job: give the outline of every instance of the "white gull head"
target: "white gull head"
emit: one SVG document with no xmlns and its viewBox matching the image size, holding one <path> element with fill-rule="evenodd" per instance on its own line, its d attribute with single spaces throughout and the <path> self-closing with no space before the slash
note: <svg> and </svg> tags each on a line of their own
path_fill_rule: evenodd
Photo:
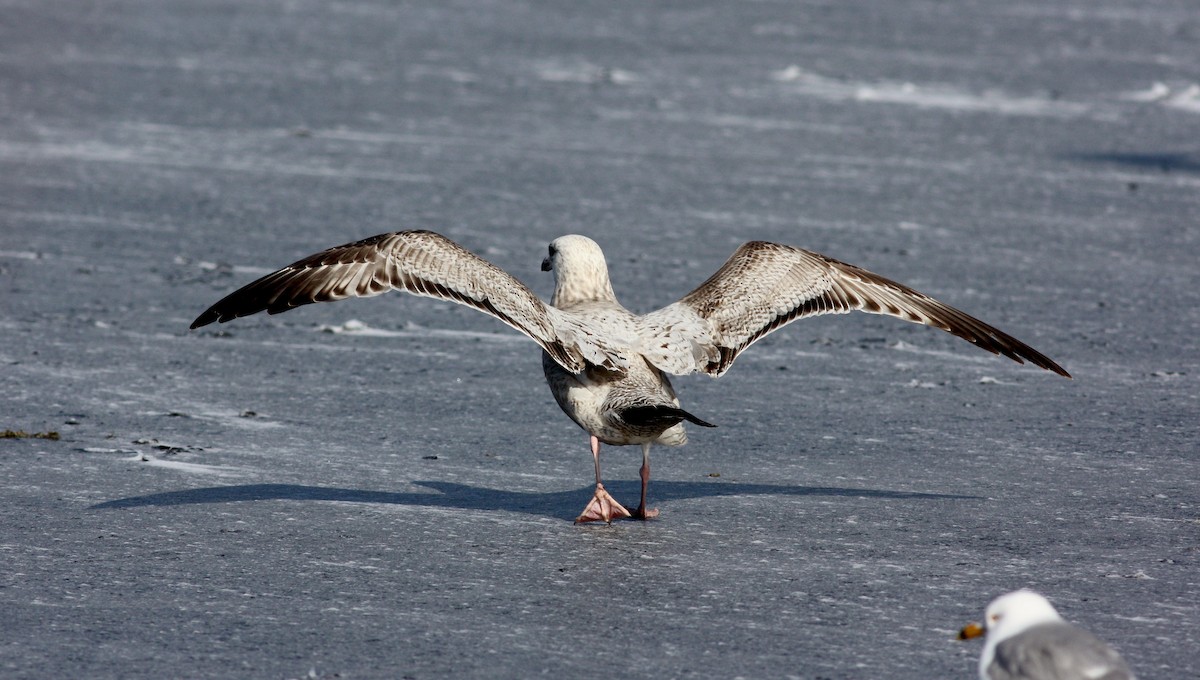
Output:
<svg viewBox="0 0 1200 680">
<path fill-rule="evenodd" d="M 985 621 L 986 639 L 980 662 L 981 677 L 987 678 L 986 671 L 994 658 L 997 645 L 1038 625 L 1063 621 L 1061 616 L 1045 597 L 1031 590 L 1021 589 L 998 597 L 989 604 L 985 612 Z"/>
<path fill-rule="evenodd" d="M 591 239 L 580 235 L 565 235 L 555 239 L 548 245 L 548 255 L 542 264 L 542 271 L 553 271 L 555 276 L 555 288 L 552 303 L 557 308 L 583 302 L 615 302 L 616 298 L 611 284 L 604 254 L 598 244 Z"/>
<path fill-rule="evenodd" d="M 1063 619 L 1045 597 L 1029 589 L 1021 589 L 998 597 L 989 604 L 985 612 L 988 640 L 994 639 L 998 642 L 1018 634 L 1036 625 Z"/>
</svg>

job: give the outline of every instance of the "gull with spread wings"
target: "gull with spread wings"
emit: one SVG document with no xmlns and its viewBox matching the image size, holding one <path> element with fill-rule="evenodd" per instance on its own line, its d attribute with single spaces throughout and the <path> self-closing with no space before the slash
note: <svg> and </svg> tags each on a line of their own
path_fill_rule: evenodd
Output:
<svg viewBox="0 0 1200 680">
<path fill-rule="evenodd" d="M 514 277 L 443 236 L 429 231 L 403 231 L 383 234 L 316 253 L 246 285 L 212 305 L 191 324 L 191 329 L 260 312 L 280 313 L 305 304 L 381 294 L 396 289 L 466 305 L 493 316 L 531 338 L 543 349 L 543 371 L 554 397 L 565 413 L 589 434 L 596 475 L 595 493 L 576 522 L 610 521 L 615 517 L 651 518 L 659 514 L 646 506 L 651 444 L 678 446 L 687 442 L 684 421 L 708 428 L 713 426 L 682 408 L 667 376 L 701 372 L 717 378 L 754 342 L 798 318 L 855 311 L 883 314 L 945 330 L 988 351 L 1070 377 L 1057 363 L 1012 336 L 919 292 L 865 270 L 813 252 L 781 244 L 757 241 L 744 243 L 713 276 L 677 302 L 640 317 L 624 308 L 615 297 L 603 252 L 592 239 L 574 234 L 553 239 L 541 269 L 554 272 L 555 290 L 549 305 Z M 633 514 L 608 494 L 600 479 L 599 444 L 642 446 L 641 499 Z"/>
</svg>

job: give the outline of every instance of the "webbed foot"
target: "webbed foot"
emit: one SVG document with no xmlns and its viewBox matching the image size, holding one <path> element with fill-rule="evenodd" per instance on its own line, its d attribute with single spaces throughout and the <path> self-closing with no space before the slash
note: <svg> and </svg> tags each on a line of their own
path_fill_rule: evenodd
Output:
<svg viewBox="0 0 1200 680">
<path fill-rule="evenodd" d="M 610 495 L 604 488 L 602 484 L 598 483 L 592 500 L 588 504 L 580 515 L 575 519 L 575 523 L 584 523 L 596 521 L 603 521 L 610 524 L 614 517 L 619 518 L 634 516 Z"/>
</svg>

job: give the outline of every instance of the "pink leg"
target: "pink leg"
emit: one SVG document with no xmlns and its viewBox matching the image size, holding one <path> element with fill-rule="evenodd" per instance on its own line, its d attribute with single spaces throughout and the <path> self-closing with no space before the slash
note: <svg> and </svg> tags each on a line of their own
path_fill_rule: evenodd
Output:
<svg viewBox="0 0 1200 680">
<path fill-rule="evenodd" d="M 590 435 L 590 445 L 595 467 L 595 477 L 597 486 L 601 485 L 601 475 L 599 459 L 600 446 L 600 442 L 595 435 Z"/>
<path fill-rule="evenodd" d="M 650 470 L 649 455 L 651 444 L 645 442 L 642 446 L 643 450 L 643 462 L 640 469 L 641 487 L 640 503 L 638 509 L 632 515 L 634 518 L 646 520 L 659 516 L 659 509 L 647 509 L 646 505 L 648 484 L 650 477 Z"/>
<path fill-rule="evenodd" d="M 632 515 L 613 498 L 608 493 L 604 488 L 601 479 L 599 458 L 600 442 L 594 434 L 590 439 L 591 449 L 595 464 L 596 484 L 593 498 L 574 522 L 583 523 L 595 521 L 603 521 L 609 524 L 614 516 L 623 517 L 628 517 Z"/>
</svg>

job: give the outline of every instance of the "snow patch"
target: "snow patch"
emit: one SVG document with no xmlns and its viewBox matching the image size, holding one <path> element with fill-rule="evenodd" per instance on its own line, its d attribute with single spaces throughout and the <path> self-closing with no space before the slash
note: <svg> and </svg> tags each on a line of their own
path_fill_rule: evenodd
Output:
<svg viewBox="0 0 1200 680">
<path fill-rule="evenodd" d="M 898 341 L 889 346 L 892 349 L 910 353 L 927 355 L 940 358 L 981 364 L 988 363 L 995 358 L 990 356 L 977 357 L 955 351 L 935 350 L 918 347 L 902 341 Z"/>
<path fill-rule="evenodd" d="M 115 453 L 140 455 L 138 452 L 130 449 L 97 447 L 84 447 L 77 449 L 80 451 L 86 453 L 99 453 L 108 454 Z"/>
<path fill-rule="evenodd" d="M 997 385 L 1014 385 L 1018 383 L 1002 381 L 992 376 L 982 376 L 976 381 L 980 384 Z"/>
<path fill-rule="evenodd" d="M 1148 89 L 1120 94 L 1120 98 L 1128 101 L 1149 102 L 1155 102 L 1160 101 L 1168 96 L 1171 92 L 1170 87 L 1164 83 L 1155 81 Z"/>
<path fill-rule="evenodd" d="M 315 161 L 308 163 L 277 163 L 259 158 L 220 153 L 220 149 L 246 145 L 244 141 L 228 135 L 211 134 L 197 141 L 187 140 L 186 145 L 178 139 L 165 140 L 146 137 L 132 139 L 123 144 L 113 144 L 97 140 L 69 139 L 64 132 L 63 139 L 53 139 L 36 143 L 15 142 L 0 140 L 0 156 L 22 161 L 61 160 L 92 163 L 208 170 L 254 174 L 330 178 L 349 178 L 404 183 L 428 183 L 434 180 L 430 175 L 349 168 Z M 191 130 L 190 137 L 200 136 Z"/>
<path fill-rule="evenodd" d="M 415 65 L 408 68 L 407 74 L 412 78 L 443 78 L 455 83 L 466 84 L 479 82 L 483 79 L 475 73 L 451 67 L 438 67 L 422 65 Z"/>
<path fill-rule="evenodd" d="M 1020 97 L 996 90 L 973 92 L 947 85 L 889 81 L 861 82 L 831 78 L 808 71 L 795 64 L 770 73 L 771 79 L 788 85 L 792 91 L 803 95 L 836 101 L 844 100 L 904 105 L 916 107 L 1022 116 L 1038 116 L 1068 118 L 1082 116 L 1092 109 L 1085 103 L 1063 101 L 1046 97 Z"/>
<path fill-rule="evenodd" d="M 228 477 L 233 476 L 238 476 L 245 471 L 240 468 L 192 463 L 160 459 L 141 453 L 136 454 L 122 460 L 144 463 L 150 466 L 166 468 L 178 471 L 195 474 L 204 474 Z"/>
<path fill-rule="evenodd" d="M 339 325 L 319 325 L 317 331 L 337 334 L 346 333 L 365 333 L 370 330 L 366 323 L 353 319 L 351 319 Z"/>
<path fill-rule="evenodd" d="M 342 562 L 319 560 L 314 560 L 311 564 L 333 567 L 360 569 L 371 571 L 376 571 L 380 570 L 380 567 L 372 565 L 368 565 L 353 561 Z"/>
<path fill-rule="evenodd" d="M 534 72 L 539 79 L 549 82 L 568 82 L 592 84 L 607 84 L 624 85 L 642 81 L 641 77 L 632 72 L 617 68 L 600 66 L 586 62 L 582 62 L 567 64 L 555 61 L 547 61 L 534 66 Z"/>
<path fill-rule="evenodd" d="M 622 121 L 632 120 L 639 121 L 651 120 L 669 123 L 695 124 L 724 128 L 737 128 L 758 131 L 812 131 L 836 133 L 844 131 L 846 126 L 795 120 L 742 115 L 692 111 L 667 111 L 651 112 L 617 109 L 602 109 L 596 112 L 603 119 Z"/>
<path fill-rule="evenodd" d="M 518 335 L 489 333 L 483 332 L 445 329 L 430 329 L 410 322 L 406 323 L 403 330 L 390 330 L 375 328 L 359 320 L 352 319 L 339 324 L 321 324 L 314 329 L 319 332 L 334 334 L 348 334 L 369 337 L 394 338 L 427 338 L 434 337 L 493 341 L 510 343 L 515 342 L 525 342 L 525 338 Z"/>
<path fill-rule="evenodd" d="M 1200 85 L 1192 84 L 1178 92 L 1174 92 L 1163 101 L 1164 105 L 1173 108 L 1193 113 L 1200 113 Z"/>
<path fill-rule="evenodd" d="M 1157 80 L 1146 90 L 1135 91 L 1122 94 L 1120 98 L 1129 101 L 1158 104 L 1171 108 L 1191 113 L 1200 113 L 1200 84 L 1192 83 L 1187 83 L 1171 86 Z"/>
</svg>

